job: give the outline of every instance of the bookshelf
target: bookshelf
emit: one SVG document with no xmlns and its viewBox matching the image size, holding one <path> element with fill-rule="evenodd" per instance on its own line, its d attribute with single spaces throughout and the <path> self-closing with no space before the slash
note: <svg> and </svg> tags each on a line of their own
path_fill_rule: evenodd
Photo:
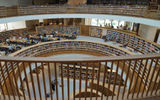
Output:
<svg viewBox="0 0 160 100">
<path fill-rule="evenodd" d="M 74 6 L 68 5 L 35 5 L 37 6 L 33 6 L 19 7 L 18 12 L 19 10 L 19 15 L 26 15 L 43 14 L 50 14 L 67 13 L 86 13 L 107 14 L 111 14 L 115 15 L 113 14 L 126 15 L 135 16 L 144 17 L 145 13 L 147 9 L 147 6 L 138 5 L 134 6 L 133 5 L 131 6 L 127 5 L 119 6 L 115 5 L 117 6 L 111 5 L 113 6 L 109 5 L 78 5 Z"/>
<path fill-rule="evenodd" d="M 132 55 L 132 53 L 118 47 L 113 47 L 115 46 L 104 44 L 106 43 L 101 43 L 97 42 L 80 40 L 79 41 L 73 40 L 65 40 L 61 41 L 56 41 L 41 43 L 27 47 L 16 52 L 10 55 L 13 56 L 37 56 L 41 54 L 44 54 L 50 52 L 59 51 L 70 50 L 74 50 L 91 51 L 96 53 L 100 53 L 105 55 L 108 56 L 110 55 L 111 56 L 129 55 Z"/>
<path fill-rule="evenodd" d="M 13 30 L 2 32 L 0 32 L 0 40 L 3 42 L 5 42 L 6 39 L 14 36 L 18 37 L 22 37 L 26 36 L 27 32 L 27 29 L 15 29 L 17 30 Z"/>
<path fill-rule="evenodd" d="M 80 35 L 80 27 L 78 26 L 55 26 L 49 25 L 51 26 L 40 26 L 36 27 L 36 30 L 38 34 L 45 34 L 43 33 L 48 34 L 53 34 L 51 33 L 56 32 L 70 35 L 71 34 L 75 33 L 74 32 L 78 35 Z"/>
<path fill-rule="evenodd" d="M 100 29 L 104 29 L 108 30 L 104 33 L 103 34 L 102 38 L 103 37 L 105 33 L 105 37 L 106 37 L 105 41 L 113 41 L 119 43 L 123 45 L 125 45 L 130 48 L 131 48 L 135 51 L 137 51 L 143 54 L 158 53 L 160 53 L 160 45 L 157 44 L 151 41 L 147 40 L 144 39 L 140 37 L 133 34 L 127 32 L 121 31 L 114 29 L 104 28 L 100 27 L 94 27 L 94 31 L 93 35 L 91 32 L 90 35 L 90 36 L 97 37 L 98 37 L 98 33 L 99 34 L 96 30 L 97 29 L 98 31 L 98 28 Z"/>
</svg>

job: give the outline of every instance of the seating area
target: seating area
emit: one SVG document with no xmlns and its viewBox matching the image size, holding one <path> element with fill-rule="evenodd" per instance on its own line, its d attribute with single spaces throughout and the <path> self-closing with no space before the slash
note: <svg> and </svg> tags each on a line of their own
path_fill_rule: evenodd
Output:
<svg viewBox="0 0 160 100">
<path fill-rule="evenodd" d="M 54 41 L 61 40 L 71 40 L 76 39 L 77 34 L 73 29 L 73 34 L 68 34 L 70 33 L 66 34 L 63 30 L 63 33 L 62 31 L 54 30 L 50 31 L 50 33 L 48 33 L 44 30 L 45 31 L 41 31 L 42 29 L 40 31 L 40 28 L 37 28 L 37 33 L 35 33 L 27 32 L 25 28 L 25 30 L 16 30 L 11 31 L 3 32 L 0 34 L 1 38 L 0 49 L 0 55 L 3 56 L 8 55 L 12 53 L 25 47 L 26 47 L 37 44 L 37 43 L 44 42 Z M 20 32 L 22 31 L 22 33 Z"/>
</svg>

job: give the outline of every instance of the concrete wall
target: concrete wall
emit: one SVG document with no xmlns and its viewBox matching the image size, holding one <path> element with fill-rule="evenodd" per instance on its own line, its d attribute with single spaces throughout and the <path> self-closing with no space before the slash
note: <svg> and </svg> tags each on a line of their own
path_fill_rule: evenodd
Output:
<svg viewBox="0 0 160 100">
<path fill-rule="evenodd" d="M 17 29 L 26 28 L 26 24 L 25 21 L 20 21 L 16 22 L 13 22 L 7 23 L 8 27 L 8 30 L 12 30 Z"/>
<path fill-rule="evenodd" d="M 18 5 L 18 0 L 0 0 L 0 6 L 13 6 Z"/>
<path fill-rule="evenodd" d="M 138 30 L 138 35 L 139 35 L 144 38 L 148 40 L 154 41 L 156 33 L 158 28 L 156 27 L 151 26 L 142 24 L 140 24 L 139 31 Z"/>
</svg>

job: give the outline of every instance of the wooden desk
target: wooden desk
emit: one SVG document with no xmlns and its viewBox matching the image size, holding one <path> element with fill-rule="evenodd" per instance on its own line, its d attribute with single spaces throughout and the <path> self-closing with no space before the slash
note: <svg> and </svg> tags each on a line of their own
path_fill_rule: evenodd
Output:
<svg viewBox="0 0 160 100">
<path fill-rule="evenodd" d="M 0 44 L 0 51 L 5 51 L 9 49 L 9 46 L 7 45 L 2 44 L 1 46 Z"/>
<path fill-rule="evenodd" d="M 14 44 L 25 45 L 31 45 L 31 41 L 30 39 L 28 43 L 27 40 L 10 40 L 10 43 Z"/>
</svg>

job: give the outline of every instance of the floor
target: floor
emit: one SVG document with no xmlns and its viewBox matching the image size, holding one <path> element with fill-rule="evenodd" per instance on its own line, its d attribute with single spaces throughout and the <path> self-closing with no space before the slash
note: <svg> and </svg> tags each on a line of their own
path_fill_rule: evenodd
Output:
<svg viewBox="0 0 160 100">
<path fill-rule="evenodd" d="M 46 90 L 47 94 L 51 95 L 50 94 L 50 86 L 49 82 L 50 84 L 48 77 L 48 70 L 46 69 L 44 69 L 45 76 Z M 46 97 L 44 91 L 44 85 L 43 83 L 42 70 L 39 74 L 40 84 L 41 88 L 41 92 L 42 98 L 45 98 Z M 39 92 L 37 80 L 37 78 L 36 74 L 33 74 L 34 86 L 35 86 L 36 96 L 38 98 L 40 97 Z M 67 98 L 68 96 L 68 95 L 67 88 L 68 90 L 67 84 L 67 80 L 68 79 L 64 78 L 64 98 Z M 60 86 L 61 82 L 61 78 L 59 78 L 58 81 L 58 90 L 59 98 L 62 99 L 62 87 Z M 30 78 L 28 78 L 29 82 L 29 86 L 30 92 L 31 97 L 34 97 L 33 89 L 32 87 L 32 83 Z M 70 90 L 70 94 L 74 93 L 73 92 L 73 81 L 72 79 L 69 80 L 70 82 L 69 81 L 70 85 L 69 83 Z M 27 86 L 24 80 L 23 85 L 25 88 L 25 92 L 27 96 L 28 94 Z M 79 80 L 76 80 L 76 90 L 79 90 Z M 86 82 L 82 81 L 81 88 L 84 89 L 85 87 L 85 83 Z M 56 98 L 56 94 L 54 90 L 54 92 L 52 91 L 53 92 L 52 96 L 54 97 L 52 98 Z M 54 76 L 51 76 L 53 80 L 54 80 Z M 29 73 L 28 76 L 29 77 L 30 77 Z"/>
</svg>

